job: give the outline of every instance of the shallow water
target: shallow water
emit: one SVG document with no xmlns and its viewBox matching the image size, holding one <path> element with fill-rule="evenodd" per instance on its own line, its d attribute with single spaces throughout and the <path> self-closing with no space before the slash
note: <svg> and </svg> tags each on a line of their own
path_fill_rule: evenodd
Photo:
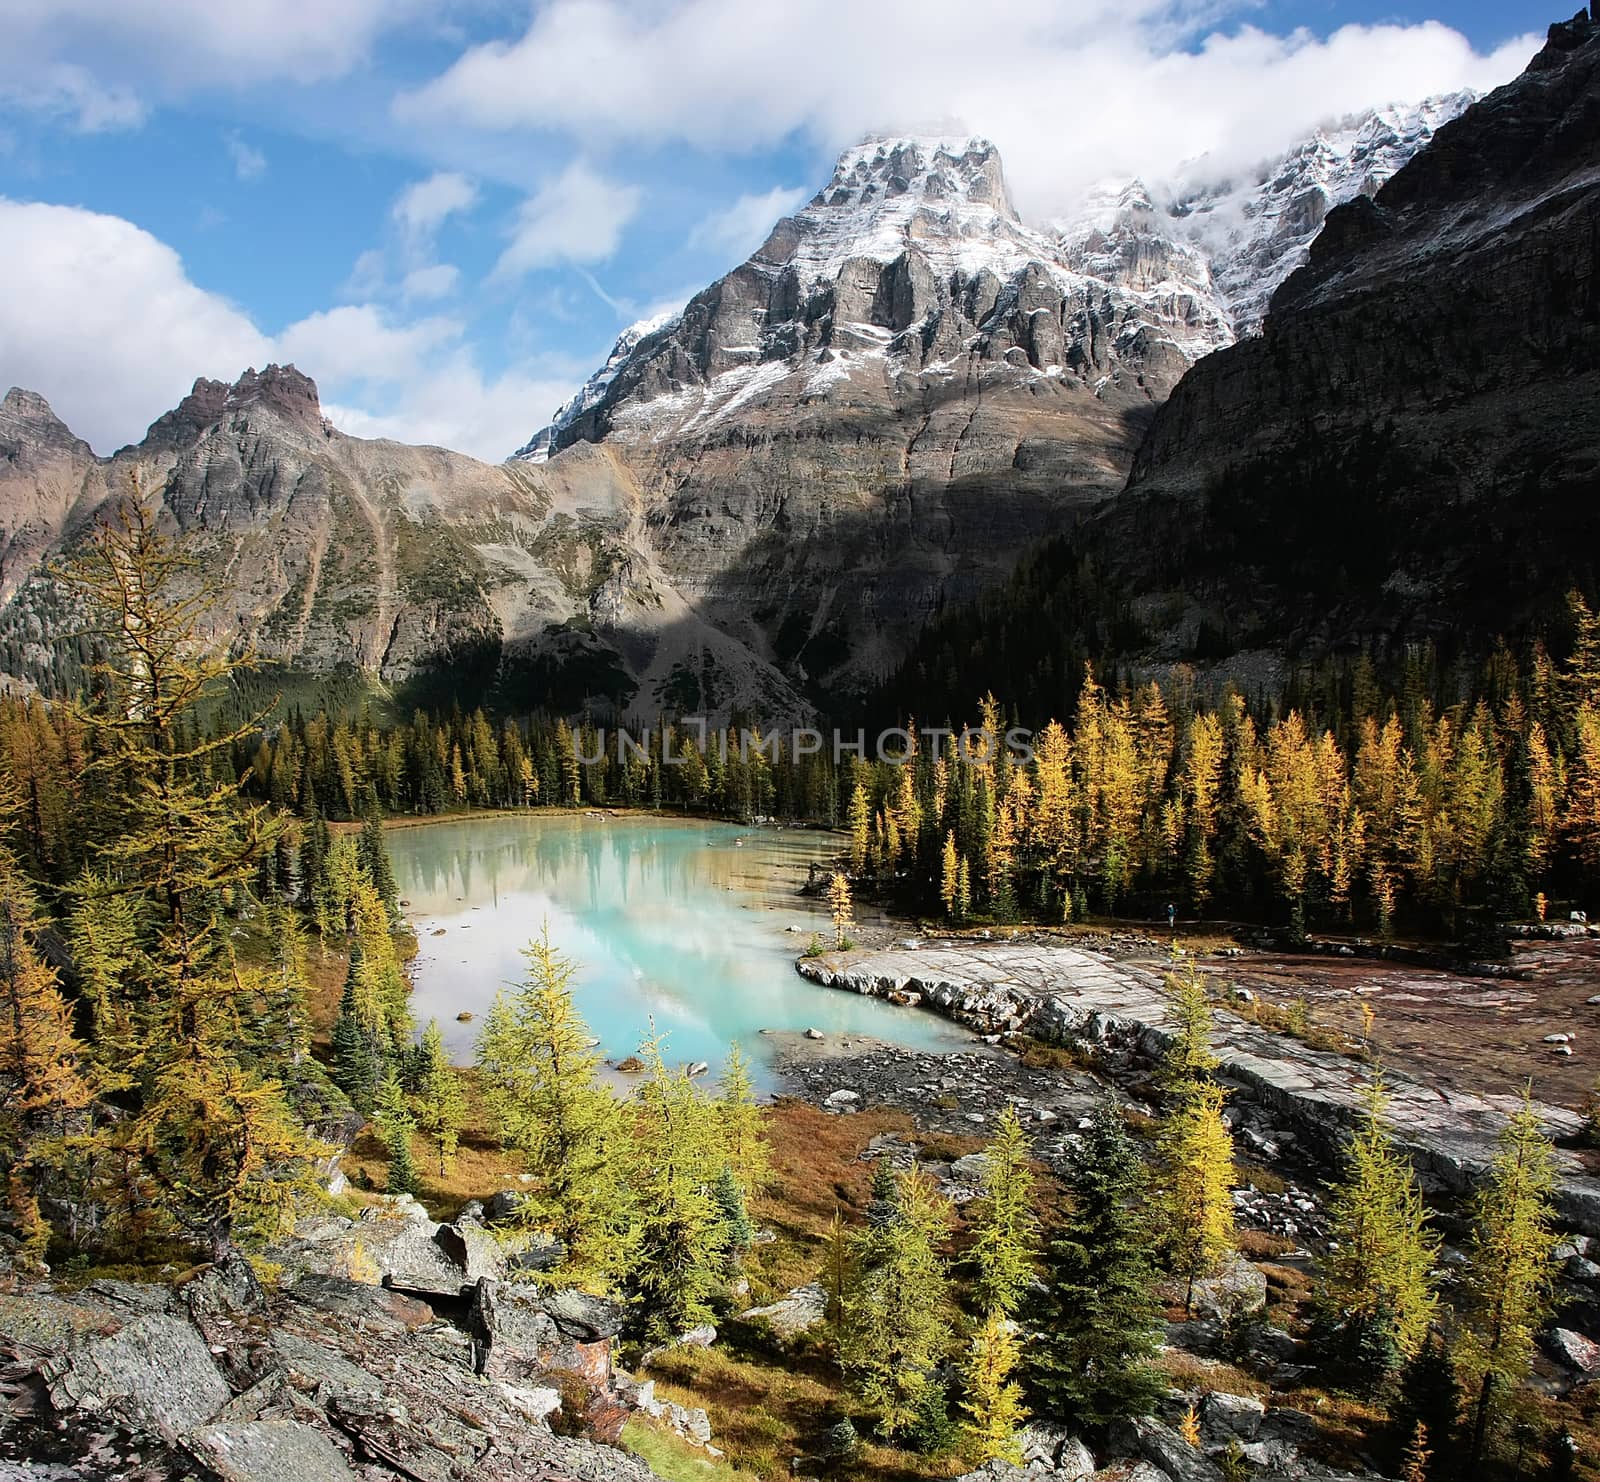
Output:
<svg viewBox="0 0 1600 1482">
<path fill-rule="evenodd" d="M 798 896 L 810 860 L 825 858 L 835 846 L 827 835 L 665 819 L 538 815 L 474 819 L 393 830 L 387 836 L 400 893 L 419 938 L 412 1009 L 419 1024 L 437 1017 L 455 1061 L 470 1063 L 477 1031 L 497 989 L 523 976 L 521 950 L 546 920 L 556 947 L 580 964 L 575 999 L 609 1059 L 632 1054 L 653 1017 L 669 1061 L 720 1061 L 737 1038 L 767 1084 L 763 1030 L 817 1027 L 829 1033 L 863 1033 L 926 1049 L 970 1043 L 970 1037 L 932 1014 L 817 986 L 799 977 L 792 963 L 812 932 L 830 930 L 823 903 Z M 463 1009 L 476 1017 L 470 1024 L 456 1022 Z"/>
</svg>

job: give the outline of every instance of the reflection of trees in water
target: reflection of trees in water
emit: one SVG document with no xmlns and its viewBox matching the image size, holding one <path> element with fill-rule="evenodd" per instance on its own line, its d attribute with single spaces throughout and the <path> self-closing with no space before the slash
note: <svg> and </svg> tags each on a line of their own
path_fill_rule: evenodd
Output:
<svg viewBox="0 0 1600 1482">
<path fill-rule="evenodd" d="M 489 820 L 428 826 L 395 838 L 391 847 L 408 891 L 446 899 L 498 903 L 502 893 L 535 887 L 579 886 L 568 895 L 574 904 L 585 898 L 590 910 L 629 905 L 641 890 L 646 900 L 682 901 L 707 888 L 770 890 L 777 874 L 812 852 L 798 841 L 744 834 L 729 825 L 684 826 L 560 819 L 531 819 L 522 821 Z M 734 848 L 735 837 L 745 839 L 744 849 Z"/>
</svg>

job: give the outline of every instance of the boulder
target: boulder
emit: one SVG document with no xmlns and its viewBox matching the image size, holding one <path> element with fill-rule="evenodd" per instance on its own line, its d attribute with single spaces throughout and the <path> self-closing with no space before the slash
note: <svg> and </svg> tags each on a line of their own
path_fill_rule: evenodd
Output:
<svg viewBox="0 0 1600 1482">
<path fill-rule="evenodd" d="M 355 1482 L 356 1477 L 342 1453 L 325 1433 L 292 1420 L 258 1420 L 200 1427 L 185 1437 L 185 1444 L 198 1461 L 223 1482 Z"/>
<path fill-rule="evenodd" d="M 535 1290 L 484 1279 L 477 1284 L 467 1323 L 475 1344 L 476 1370 L 489 1378 L 516 1380 L 540 1373 L 551 1367 L 551 1357 L 561 1345 L 561 1335 L 552 1317 L 543 1309 Z"/>
<path fill-rule="evenodd" d="M 1540 1344 L 1549 1356 L 1570 1369 L 1590 1376 L 1600 1370 L 1600 1344 L 1573 1330 L 1565 1328 L 1554 1328 L 1540 1335 Z"/>
<path fill-rule="evenodd" d="M 1225 1445 L 1232 1440 L 1253 1441 L 1259 1433 L 1266 1408 L 1261 1400 L 1248 1396 L 1214 1391 L 1205 1396 L 1201 1406 L 1200 1417 L 1204 1435 L 1209 1443 Z"/>
<path fill-rule="evenodd" d="M 786 1296 L 770 1304 L 751 1308 L 738 1315 L 746 1321 L 763 1320 L 779 1338 L 788 1341 L 817 1326 L 826 1315 L 827 1293 L 819 1283 L 813 1283 L 790 1291 Z"/>
<path fill-rule="evenodd" d="M 148 1313 L 132 1320 L 112 1334 L 91 1341 L 49 1362 L 42 1371 L 57 1411 L 114 1412 L 120 1418 L 170 1432 L 183 1432 L 213 1417 L 232 1394 L 200 1334 L 189 1322 L 166 1313 Z"/>
<path fill-rule="evenodd" d="M 500 1190 L 493 1194 L 483 1207 L 483 1219 L 490 1224 L 516 1219 L 526 1195 L 516 1190 Z"/>
<path fill-rule="evenodd" d="M 1155 1467 L 1173 1482 L 1220 1482 L 1221 1475 L 1218 1468 L 1187 1443 L 1176 1430 L 1154 1419 L 1142 1418 L 1113 1427 L 1110 1440 L 1116 1454 L 1141 1458 Z"/>
<path fill-rule="evenodd" d="M 1267 1282 L 1263 1272 L 1238 1254 L 1232 1256 L 1217 1275 L 1195 1281 L 1190 1298 L 1193 1313 L 1200 1318 L 1222 1321 L 1249 1316 L 1264 1310 L 1267 1299 Z M 1181 1302 L 1184 1292 L 1181 1288 L 1176 1291 L 1176 1299 Z"/>
<path fill-rule="evenodd" d="M 1048 1472 L 1060 1482 L 1082 1482 L 1096 1471 L 1094 1458 L 1082 1441 L 1073 1436 L 1065 1427 L 1035 1421 L 1018 1434 L 1025 1468 L 1030 1471 Z"/>
</svg>

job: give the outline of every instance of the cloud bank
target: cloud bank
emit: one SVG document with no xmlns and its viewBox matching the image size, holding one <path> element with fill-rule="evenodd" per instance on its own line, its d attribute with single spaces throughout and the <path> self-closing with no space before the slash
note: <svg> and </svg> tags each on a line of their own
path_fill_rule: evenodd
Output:
<svg viewBox="0 0 1600 1482">
<path fill-rule="evenodd" d="M 1010 0 L 1004 9 L 1004 56 L 1026 65 L 998 65 L 993 24 L 964 0 L 875 0 L 871 31 L 883 47 L 828 42 L 861 34 L 860 0 L 788 0 L 782 7 L 751 7 L 746 0 L 678 0 L 643 10 L 622 0 L 555 0 L 541 7 L 520 39 L 472 46 L 440 76 L 396 101 L 402 120 L 489 131 L 556 130 L 615 147 L 673 142 L 713 151 L 747 151 L 799 135 L 836 149 L 869 132 L 917 129 L 937 109 L 942 121 L 989 136 L 1000 147 L 1020 209 L 1037 216 L 1065 208 L 1095 180 L 1118 173 L 1165 179 L 1185 160 L 1208 154 L 1220 170 L 1240 167 L 1279 152 L 1319 123 L 1376 104 L 1500 84 L 1520 69 L 1537 42 L 1523 36 L 1481 56 L 1460 33 L 1443 24 L 1345 26 L 1323 40 L 1304 30 L 1277 37 L 1251 26 L 1209 31 L 1199 21 L 1217 8 L 1160 0 Z"/>
<path fill-rule="evenodd" d="M 495 462 L 525 439 L 541 408 L 557 405 L 576 388 L 587 368 L 550 360 L 487 377 L 479 368 L 458 319 L 440 314 L 407 319 L 373 303 L 343 305 L 307 316 L 274 334 L 265 332 L 236 306 L 191 282 L 176 251 L 125 219 L 84 209 L 0 199 L 0 237 L 7 245 L 7 273 L 0 277 L 0 366 L 10 382 L 48 395 L 57 414 L 102 455 L 141 437 L 149 423 L 178 402 L 199 376 L 232 381 L 248 366 L 290 360 L 318 381 L 330 418 L 353 434 L 436 442 Z"/>
</svg>

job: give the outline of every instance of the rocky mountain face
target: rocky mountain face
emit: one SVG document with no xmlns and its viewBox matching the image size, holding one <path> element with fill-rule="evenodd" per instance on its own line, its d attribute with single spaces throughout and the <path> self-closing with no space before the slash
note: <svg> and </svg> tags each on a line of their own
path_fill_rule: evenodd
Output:
<svg viewBox="0 0 1600 1482">
<path fill-rule="evenodd" d="M 1594 594 L 1600 574 L 1588 535 L 1600 486 L 1600 27 L 1585 13 L 1558 27 L 1524 74 L 1440 126 L 1429 144 L 1373 194 L 1359 193 L 1329 213 L 1304 262 L 1274 294 L 1262 331 L 1199 361 L 1152 420 L 1124 491 L 1069 536 L 1047 541 L 964 628 L 929 632 L 897 681 L 898 698 L 938 673 L 970 690 L 959 651 L 980 645 L 999 684 L 1067 683 L 1086 657 L 1158 667 L 1177 661 L 1211 667 L 1251 687 L 1280 680 L 1286 656 L 1397 649 L 1421 639 L 1467 654 L 1551 618 L 1571 585 Z"/>
<path fill-rule="evenodd" d="M 427 686 L 568 710 L 591 704 L 776 718 L 847 702 L 897 668 L 929 620 L 1002 584 L 1026 549 L 1073 524 L 1121 488 L 1150 419 L 1193 365 L 1254 331 L 1265 292 L 1301 258 L 1332 203 L 1373 191 L 1465 97 L 1346 119 L 1249 177 L 1152 191 L 1136 180 L 1101 190 L 1071 222 L 1030 226 L 1012 208 L 997 151 L 979 138 L 874 139 L 843 153 L 827 186 L 743 264 L 671 316 L 630 328 L 598 373 L 514 459 L 498 469 L 440 450 L 346 437 L 323 419 L 314 384 L 291 367 L 248 372 L 234 385 L 204 380 L 137 445 L 100 460 L 34 394 L 14 389 L 0 406 L 0 668 L 58 689 L 75 681 L 55 637 L 66 625 L 60 587 L 34 572 L 42 558 L 79 540 L 94 515 L 136 481 L 173 527 L 196 533 L 205 574 L 227 589 L 218 633 L 292 669 L 358 671 L 391 686 Z"/>
<path fill-rule="evenodd" d="M 1560 28 L 1522 76 L 1466 110 L 1372 197 L 1358 196 L 1330 214 L 1308 257 L 1275 294 L 1262 333 L 1197 365 L 1158 415 L 1137 456 L 1127 490 L 1097 541 L 1109 555 L 1136 530 L 1159 559 L 1113 561 L 1143 589 L 1185 604 L 1168 637 L 1207 618 L 1229 647 L 1498 634 L 1558 603 L 1569 583 L 1593 590 L 1597 571 L 1589 541 L 1600 477 L 1600 28 L 1583 15 Z"/>
<path fill-rule="evenodd" d="M 74 546 L 94 518 L 136 489 L 157 505 L 163 522 L 195 539 L 199 572 L 223 593 L 216 636 L 295 671 L 358 671 L 390 687 L 438 681 L 465 698 L 497 678 L 511 703 L 580 707 L 588 700 L 627 705 L 658 662 L 668 669 L 679 646 L 713 656 L 734 695 L 762 711 L 798 706 L 798 699 L 764 663 L 700 621 L 662 576 L 645 542 L 636 486 L 601 448 L 549 470 L 515 462 L 497 468 L 445 450 L 344 436 L 322 417 L 315 384 L 292 367 L 269 366 L 232 384 L 204 380 L 138 444 L 103 460 L 68 432 L 39 396 L 12 390 L 0 409 L 0 504 L 7 520 L 0 541 L 0 652 L 7 672 L 50 687 L 70 684 L 59 645 L 64 599 L 58 583 L 33 569 L 42 554 Z"/>
<path fill-rule="evenodd" d="M 587 444 L 611 448 L 640 486 L 651 540 L 669 577 L 711 621 L 766 657 L 798 686 L 833 695 L 866 687 L 894 667 L 932 614 L 965 603 L 1003 579 L 1029 544 L 1064 527 L 1120 487 L 1148 420 L 1191 364 L 1257 327 L 1260 302 L 1303 252 L 1332 204 L 1375 187 L 1469 99 L 1464 96 L 1347 119 L 1249 178 L 1154 195 L 1138 180 L 1099 192 L 1075 221 L 1040 230 L 1023 223 L 1010 203 L 997 151 L 981 138 L 874 139 L 842 155 L 828 185 L 745 263 L 672 316 L 630 328 L 597 374 L 517 456 L 554 466 Z"/>
</svg>

